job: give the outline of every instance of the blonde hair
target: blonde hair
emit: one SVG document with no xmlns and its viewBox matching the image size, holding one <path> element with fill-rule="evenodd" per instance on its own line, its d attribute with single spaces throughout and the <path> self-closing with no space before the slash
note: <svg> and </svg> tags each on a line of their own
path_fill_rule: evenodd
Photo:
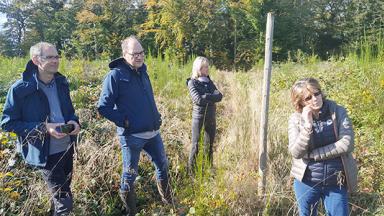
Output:
<svg viewBox="0 0 384 216">
<path fill-rule="evenodd" d="M 40 42 L 36 44 L 32 46 L 31 45 L 30 52 L 30 57 L 31 59 L 36 56 L 40 56 L 42 55 L 42 51 L 44 48 L 51 47 L 56 48 L 53 44 L 46 42 Z"/>
<path fill-rule="evenodd" d="M 200 56 L 199 56 L 194 60 L 193 65 L 191 78 L 196 79 L 201 76 L 201 68 L 204 66 L 209 66 L 209 60 L 207 58 Z"/>
<path fill-rule="evenodd" d="M 312 78 L 304 78 L 295 82 L 291 89 L 291 101 L 296 111 L 301 113 L 304 106 L 304 98 L 308 97 L 311 94 L 313 94 L 317 92 L 321 92 L 321 95 L 324 100 L 326 97 L 322 91 L 319 83 L 316 79 Z"/>
</svg>

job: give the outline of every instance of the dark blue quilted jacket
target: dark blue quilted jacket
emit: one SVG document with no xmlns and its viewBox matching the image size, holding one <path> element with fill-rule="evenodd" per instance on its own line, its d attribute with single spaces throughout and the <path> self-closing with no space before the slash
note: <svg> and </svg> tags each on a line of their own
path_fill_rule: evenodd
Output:
<svg viewBox="0 0 384 216">
<path fill-rule="evenodd" d="M 320 161 L 315 161 L 313 160 L 309 162 L 305 173 L 303 181 L 307 181 L 316 183 L 320 183 L 320 182 L 324 185 L 337 185 L 338 181 L 342 175 L 340 171 L 343 171 L 343 166 L 341 158 L 339 157 Z M 313 149 L 328 145 L 328 144 L 336 142 L 336 137 L 335 133 L 331 114 L 328 105 L 327 101 L 325 101 L 323 107 L 321 108 L 319 118 L 314 120 L 312 130 L 313 128 L 313 133 L 310 142 L 312 150 Z"/>
</svg>

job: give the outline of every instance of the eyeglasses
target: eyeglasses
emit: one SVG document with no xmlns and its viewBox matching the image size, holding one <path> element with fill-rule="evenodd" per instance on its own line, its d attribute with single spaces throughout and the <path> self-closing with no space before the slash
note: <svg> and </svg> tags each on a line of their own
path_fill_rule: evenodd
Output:
<svg viewBox="0 0 384 216">
<path fill-rule="evenodd" d="M 128 54 L 134 57 L 134 58 L 138 58 L 138 57 L 146 55 L 145 54 L 145 52 L 143 51 L 135 53 L 128 53 L 127 51 L 127 55 Z"/>
<path fill-rule="evenodd" d="M 42 59 L 51 61 L 52 60 L 59 60 L 61 57 L 58 55 L 54 55 L 56 56 L 40 56 Z"/>
<path fill-rule="evenodd" d="M 304 98 L 304 102 L 305 101 L 307 102 L 311 100 L 314 95 L 316 97 L 322 94 L 321 93 L 320 91 L 315 93 L 312 95 L 307 96 L 309 97 Z"/>
</svg>

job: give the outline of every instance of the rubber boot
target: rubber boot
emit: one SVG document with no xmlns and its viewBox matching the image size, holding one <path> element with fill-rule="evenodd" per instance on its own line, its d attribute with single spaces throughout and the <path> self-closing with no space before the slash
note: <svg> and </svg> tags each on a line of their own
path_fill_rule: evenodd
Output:
<svg viewBox="0 0 384 216">
<path fill-rule="evenodd" d="M 136 194 L 134 190 L 130 191 L 121 191 L 120 189 L 119 194 L 121 199 L 123 203 L 124 209 L 123 213 L 127 216 L 132 216 L 136 215 L 137 211 L 136 206 Z"/>
</svg>

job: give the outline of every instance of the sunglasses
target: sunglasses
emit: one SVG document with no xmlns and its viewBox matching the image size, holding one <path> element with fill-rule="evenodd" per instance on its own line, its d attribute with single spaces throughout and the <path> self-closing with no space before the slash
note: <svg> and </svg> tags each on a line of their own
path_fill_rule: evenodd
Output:
<svg viewBox="0 0 384 216">
<path fill-rule="evenodd" d="M 304 101 L 307 102 L 311 100 L 314 95 L 316 97 L 322 94 L 321 93 L 320 91 L 315 93 L 312 95 L 307 96 L 309 97 L 304 98 Z"/>
<path fill-rule="evenodd" d="M 41 58 L 45 60 L 50 60 L 48 61 L 53 60 L 55 60 L 53 59 L 58 60 L 61 58 L 61 57 L 57 55 L 53 56 L 40 56 Z"/>
</svg>

